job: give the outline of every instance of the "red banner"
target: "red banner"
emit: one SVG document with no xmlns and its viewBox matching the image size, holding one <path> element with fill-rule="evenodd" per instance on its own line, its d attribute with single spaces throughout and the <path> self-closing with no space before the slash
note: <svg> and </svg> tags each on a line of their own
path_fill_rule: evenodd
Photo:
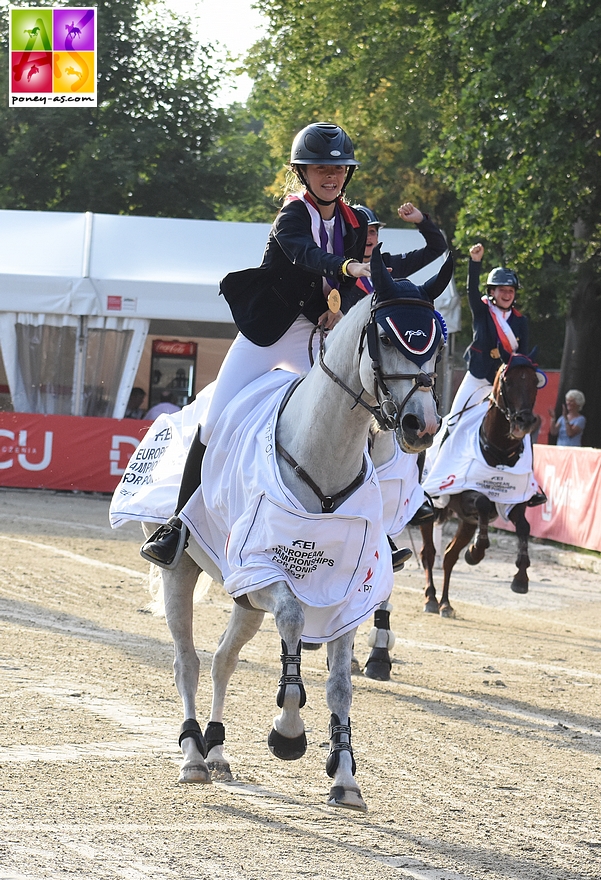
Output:
<svg viewBox="0 0 601 880">
<path fill-rule="evenodd" d="M 147 421 L 57 416 L 20 413 L 0 413 L 0 486 L 20 488 L 43 488 L 71 491 L 113 492 L 132 454 L 152 422 Z M 558 447 L 536 444 L 534 448 L 534 468 L 536 478 L 548 497 L 546 505 L 528 509 L 527 514 L 534 536 L 601 552 L 601 449 Z"/>
<path fill-rule="evenodd" d="M 39 488 L 101 492 L 112 492 L 116 487 L 129 459 L 152 422 L 139 420 L 60 416 L 2 412 L 0 416 L 0 487 Z"/>
<path fill-rule="evenodd" d="M 528 509 L 527 517 L 535 537 L 543 538 L 601 552 L 601 450 L 588 448 L 534 445 L 534 471 L 537 480 L 549 499 L 545 505 Z"/>
</svg>

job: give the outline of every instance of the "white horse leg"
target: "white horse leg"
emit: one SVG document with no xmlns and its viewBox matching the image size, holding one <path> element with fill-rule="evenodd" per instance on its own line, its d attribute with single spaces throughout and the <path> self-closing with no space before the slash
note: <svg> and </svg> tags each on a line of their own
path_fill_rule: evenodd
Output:
<svg viewBox="0 0 601 880">
<path fill-rule="evenodd" d="M 236 668 L 241 648 L 250 641 L 259 630 L 264 618 L 264 612 L 248 610 L 234 604 L 228 625 L 220 640 L 212 662 L 213 699 L 210 720 L 205 731 L 207 754 L 206 762 L 213 778 L 222 781 L 232 781 L 232 776 L 229 763 L 222 751 L 225 740 L 225 728 L 223 724 L 224 707 L 228 683 Z"/>
<path fill-rule="evenodd" d="M 162 574 L 166 620 L 173 639 L 174 647 L 174 666 L 175 682 L 183 704 L 184 720 L 180 730 L 179 744 L 183 755 L 179 779 L 179 783 L 211 783 L 211 777 L 204 759 L 206 754 L 206 745 L 196 718 L 196 697 L 200 665 L 195 649 L 193 638 L 193 598 L 195 586 L 200 570 L 188 555 L 184 555 L 174 570 L 162 570 Z"/>
<path fill-rule="evenodd" d="M 374 615 L 374 624 L 368 638 L 368 645 L 372 650 L 366 662 L 364 673 L 366 677 L 376 680 L 389 681 L 392 663 L 389 651 L 395 644 L 395 634 L 390 628 L 390 613 L 393 607 L 389 601 L 381 602 Z"/>
<path fill-rule="evenodd" d="M 286 583 L 281 581 L 251 593 L 248 597 L 252 605 L 273 615 L 281 639 L 282 649 L 282 675 L 279 682 L 277 697 L 277 704 L 282 713 L 274 718 L 273 727 L 268 738 L 268 743 L 271 753 L 283 760 L 296 760 L 303 756 L 307 747 L 304 725 L 299 711 L 305 704 L 306 696 L 300 673 L 301 649 L 301 638 L 304 626 L 304 613 L 300 604 Z"/>
<path fill-rule="evenodd" d="M 352 700 L 352 689 L 350 660 L 352 653 L 352 646 L 356 629 L 327 644 L 330 672 L 326 687 L 327 703 L 331 713 L 330 724 L 330 751 L 326 764 L 326 771 L 334 781 L 329 794 L 328 805 L 366 812 L 367 808 L 354 775 L 356 768 L 351 743 L 351 725 L 349 713 Z"/>
</svg>

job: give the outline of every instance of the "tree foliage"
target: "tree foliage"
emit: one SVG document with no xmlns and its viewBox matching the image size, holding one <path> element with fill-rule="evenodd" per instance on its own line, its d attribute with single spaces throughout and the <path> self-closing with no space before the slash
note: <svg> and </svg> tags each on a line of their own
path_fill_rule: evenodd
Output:
<svg viewBox="0 0 601 880">
<path fill-rule="evenodd" d="M 485 241 L 498 262 L 517 266 L 525 283 L 525 303 L 536 320 L 566 318 L 560 399 L 569 387 L 582 388 L 589 402 L 585 442 L 601 446 L 601 350 L 598 342 L 601 331 L 601 81 L 599 50 L 601 43 L 601 6 L 588 0 L 567 0 L 563 3 L 491 0 L 466 0 L 450 18 L 448 31 L 457 73 L 456 102 L 449 102 L 442 118 L 439 147 L 430 149 L 425 167 L 455 191 L 459 205 L 454 244 L 465 250 L 477 237 Z"/>
<path fill-rule="evenodd" d="M 601 74 L 598 61 L 601 32 L 601 7 L 586 0 L 567 0 L 561 4 L 521 0 L 508 4 L 502 0 L 467 0 L 449 19 L 449 34 L 456 63 L 455 103 L 447 104 L 438 145 L 431 149 L 426 167 L 454 189 L 460 199 L 456 236 L 459 244 L 466 246 L 476 230 L 495 245 L 503 259 L 534 268 L 542 267 L 546 257 L 568 258 L 574 249 L 576 222 L 585 224 L 587 244 L 579 256 L 597 257 L 601 255 L 599 212 L 601 205 Z"/>
<path fill-rule="evenodd" d="M 255 163 L 243 168 L 240 159 L 235 170 L 224 143 L 236 136 L 240 152 L 249 146 L 245 120 L 238 114 L 227 114 L 213 105 L 222 69 L 210 46 L 198 47 L 187 22 L 160 6 L 140 0 L 98 0 L 98 84 L 99 104 L 97 108 L 0 108 L 0 207 L 39 210 L 86 211 L 213 219 L 232 193 L 232 177 L 239 179 L 241 189 L 258 200 L 263 183 Z M 2 45 L 1 73 L 6 77 L 6 38 Z"/>
<path fill-rule="evenodd" d="M 371 5 L 351 0 L 326 5 L 317 0 L 259 0 L 258 5 L 270 22 L 267 38 L 255 47 L 248 64 L 256 82 L 252 107 L 263 117 L 271 149 L 285 160 L 293 134 L 303 125 L 318 118 L 340 122 L 352 134 L 363 167 L 352 183 L 352 193 L 394 222 L 398 199 L 411 198 L 441 221 L 459 255 L 459 274 L 463 274 L 468 246 L 480 240 L 485 244 L 490 265 L 505 263 L 518 270 L 523 282 L 520 300 L 530 314 L 547 363 L 558 366 L 559 328 L 567 320 L 562 383 L 588 390 L 592 410 L 601 413 L 601 391 L 596 391 L 601 370 L 601 306 L 599 280 L 601 273 L 601 90 L 600 86 L 601 6 L 591 0 L 514 0 L 425 0 L 387 0 Z M 601 416 L 586 437 L 601 446 Z"/>
<path fill-rule="evenodd" d="M 335 4 L 325 4 L 317 0 L 259 0 L 258 6 L 269 20 L 268 37 L 254 47 L 247 64 L 255 83 L 251 104 L 254 113 L 264 120 L 268 142 L 282 165 L 287 160 L 293 136 L 301 127 L 313 121 L 335 121 L 351 132 L 362 167 L 352 180 L 351 197 L 369 203 L 386 221 L 399 223 L 396 210 L 401 200 L 412 200 L 443 215 L 449 195 L 440 188 L 435 178 L 422 172 L 418 166 L 437 127 L 437 99 L 447 68 L 443 62 L 435 69 L 429 60 L 429 51 L 448 53 L 439 28 L 450 4 L 432 0 L 426 9 L 400 0 L 384 0 L 376 5 L 353 0 L 340 0 Z"/>
</svg>

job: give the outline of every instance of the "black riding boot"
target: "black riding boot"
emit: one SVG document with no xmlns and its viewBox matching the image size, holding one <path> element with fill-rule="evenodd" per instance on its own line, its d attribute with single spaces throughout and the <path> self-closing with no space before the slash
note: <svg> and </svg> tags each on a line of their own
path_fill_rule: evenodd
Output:
<svg viewBox="0 0 601 880">
<path fill-rule="evenodd" d="M 537 492 L 526 502 L 526 506 L 533 507 L 541 505 L 546 503 L 548 499 L 544 491 L 539 487 Z"/>
<path fill-rule="evenodd" d="M 201 479 L 201 466 L 206 448 L 200 441 L 199 432 L 197 432 L 189 450 L 184 469 L 175 515 L 165 524 L 160 526 L 146 541 L 140 549 L 140 555 L 147 560 L 160 567 L 167 569 L 172 569 L 176 567 L 187 545 L 188 529 L 180 520 L 178 514 L 200 485 Z"/>
<path fill-rule="evenodd" d="M 404 548 L 398 549 L 390 536 L 387 535 L 392 555 L 392 563 L 393 571 L 396 572 L 403 570 L 405 562 L 407 562 L 412 555 L 412 550 L 408 548 Z"/>
<path fill-rule="evenodd" d="M 423 503 L 416 511 L 409 524 L 418 526 L 427 523 L 432 522 L 436 517 L 436 509 L 433 504 L 432 500 L 429 495 L 425 492 L 425 498 Z"/>
</svg>

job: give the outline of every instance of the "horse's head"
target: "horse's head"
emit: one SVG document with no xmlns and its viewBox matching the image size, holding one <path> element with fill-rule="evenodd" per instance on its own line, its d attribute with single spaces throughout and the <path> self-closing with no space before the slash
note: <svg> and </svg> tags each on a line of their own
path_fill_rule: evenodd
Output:
<svg viewBox="0 0 601 880">
<path fill-rule="evenodd" d="M 415 453 L 429 447 L 440 424 L 434 392 L 435 367 L 447 335 L 444 319 L 434 308 L 433 301 L 448 286 L 453 270 L 452 258 L 448 258 L 438 274 L 419 287 L 408 280 L 394 281 L 383 263 L 379 244 L 374 250 L 371 260 L 372 279 L 375 291 L 372 299 L 371 314 L 366 332 L 371 363 L 363 366 L 362 382 L 367 389 L 368 369 L 372 370 L 371 381 L 375 381 L 374 395 L 379 403 L 385 426 L 396 431 L 399 444 L 404 452 Z"/>
<path fill-rule="evenodd" d="M 495 406 L 501 411 L 509 423 L 509 433 L 512 438 L 521 439 L 535 429 L 538 423 L 538 418 L 533 411 L 536 399 L 538 388 L 546 384 L 545 374 L 540 371 L 533 359 L 534 352 L 529 356 L 512 353 L 498 371 L 493 386 L 492 398 Z"/>
</svg>

